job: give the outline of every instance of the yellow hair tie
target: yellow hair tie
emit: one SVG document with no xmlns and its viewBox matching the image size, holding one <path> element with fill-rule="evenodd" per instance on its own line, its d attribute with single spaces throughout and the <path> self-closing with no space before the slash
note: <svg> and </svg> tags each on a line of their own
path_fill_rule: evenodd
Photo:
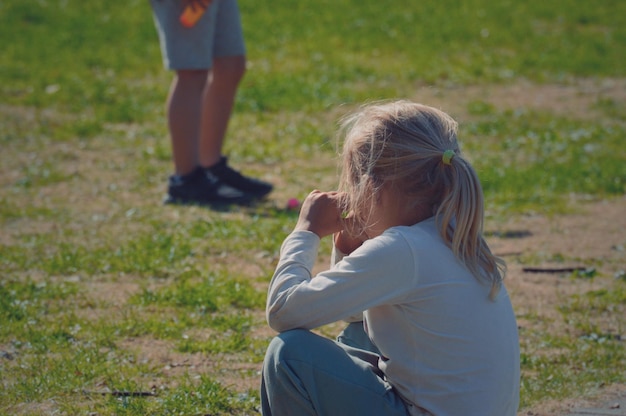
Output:
<svg viewBox="0 0 626 416">
<path fill-rule="evenodd" d="M 447 165 L 451 165 L 451 161 L 454 156 L 456 155 L 454 151 L 454 150 L 449 149 L 451 150 L 448 150 L 444 151 L 442 158 L 443 163 Z"/>
</svg>

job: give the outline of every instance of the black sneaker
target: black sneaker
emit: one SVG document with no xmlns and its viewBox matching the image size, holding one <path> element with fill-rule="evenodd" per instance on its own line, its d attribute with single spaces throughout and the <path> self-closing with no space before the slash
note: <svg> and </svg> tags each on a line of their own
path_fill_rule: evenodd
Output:
<svg viewBox="0 0 626 416">
<path fill-rule="evenodd" d="M 255 198 L 261 199 L 273 190 L 273 185 L 258 179 L 247 177 L 228 166 L 226 157 L 222 157 L 218 163 L 205 169 L 208 175 L 213 175 L 218 178 L 221 182 L 231 187 L 250 195 Z"/>
<path fill-rule="evenodd" d="M 216 177 L 207 175 L 203 169 L 199 167 L 192 172 L 184 176 L 176 175 L 170 176 L 168 183 L 168 194 L 165 199 L 164 203 L 169 204 L 192 204 L 214 206 L 221 206 L 234 204 L 239 205 L 249 205 L 252 201 L 252 197 L 244 193 L 225 184 Z"/>
</svg>

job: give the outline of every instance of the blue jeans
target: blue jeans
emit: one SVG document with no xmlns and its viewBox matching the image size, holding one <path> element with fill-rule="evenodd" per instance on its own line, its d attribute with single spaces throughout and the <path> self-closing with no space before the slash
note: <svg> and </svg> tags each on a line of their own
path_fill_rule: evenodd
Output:
<svg viewBox="0 0 626 416">
<path fill-rule="evenodd" d="M 364 329 L 363 321 L 359 321 L 357 322 L 353 322 L 347 325 L 337 338 L 337 342 L 352 347 L 372 352 L 380 356 L 380 352 L 378 349 L 369 338 Z"/>
<path fill-rule="evenodd" d="M 375 353 L 336 342 L 302 329 L 294 329 L 280 334 L 272 340 L 267 350 L 264 363 L 261 390 L 262 412 L 263 416 L 299 416 L 316 415 L 333 416 L 370 415 L 407 416 L 408 412 L 405 404 L 389 383 L 387 383 L 377 366 L 379 356 Z"/>
</svg>

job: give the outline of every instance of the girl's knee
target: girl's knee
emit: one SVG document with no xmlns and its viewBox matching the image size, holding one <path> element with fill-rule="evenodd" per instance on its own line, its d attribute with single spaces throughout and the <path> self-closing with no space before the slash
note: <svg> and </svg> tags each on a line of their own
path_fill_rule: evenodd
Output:
<svg viewBox="0 0 626 416">
<path fill-rule="evenodd" d="M 312 338 L 317 336 L 308 330 L 304 329 L 291 329 L 293 330 L 286 331 L 279 334 L 274 338 L 280 339 L 285 343 L 291 344 L 300 342 L 304 339 L 308 340 Z"/>
<path fill-rule="evenodd" d="M 311 336 L 316 336 L 309 331 L 302 329 L 295 329 L 283 332 L 274 337 L 270 343 L 268 350 L 273 350 L 281 351 L 290 348 L 293 344 L 298 345 Z"/>
<path fill-rule="evenodd" d="M 275 365 L 287 359 L 293 359 L 305 354 L 308 349 L 315 343 L 315 340 L 318 336 L 305 329 L 293 329 L 295 330 L 286 331 L 277 335 L 270 343 L 266 352 L 266 357 L 265 359 L 266 365 Z"/>
</svg>

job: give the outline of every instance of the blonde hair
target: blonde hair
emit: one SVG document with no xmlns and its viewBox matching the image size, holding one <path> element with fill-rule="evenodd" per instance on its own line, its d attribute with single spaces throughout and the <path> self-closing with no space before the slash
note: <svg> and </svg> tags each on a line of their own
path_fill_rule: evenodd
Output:
<svg viewBox="0 0 626 416">
<path fill-rule="evenodd" d="M 339 188 L 344 194 L 341 204 L 344 211 L 355 213 L 351 232 L 358 235 L 364 232 L 372 214 L 372 210 L 383 185 L 390 185 L 415 207 L 426 206 L 432 210 L 442 238 L 456 256 L 478 280 L 491 285 L 490 298 L 494 299 L 498 292 L 506 269 L 504 261 L 492 254 L 482 235 L 483 231 L 484 206 L 482 188 L 476 173 L 468 161 L 462 156 L 457 143 L 457 123 L 446 113 L 425 105 L 404 101 L 368 105 L 342 121 L 342 131 L 345 138 L 342 151 L 342 165 Z"/>
</svg>

